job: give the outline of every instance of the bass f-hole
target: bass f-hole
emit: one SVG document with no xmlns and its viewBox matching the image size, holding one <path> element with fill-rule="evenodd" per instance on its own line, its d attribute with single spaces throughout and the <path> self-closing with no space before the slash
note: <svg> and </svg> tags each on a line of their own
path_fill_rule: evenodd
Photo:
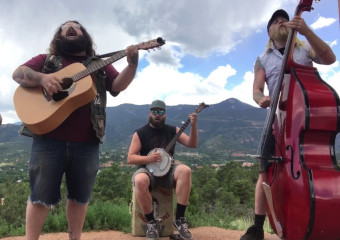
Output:
<svg viewBox="0 0 340 240">
<path fill-rule="evenodd" d="M 294 167 L 294 150 L 292 146 L 290 145 L 289 144 L 286 148 L 287 151 L 290 151 L 291 157 L 291 173 L 292 177 L 294 180 L 298 180 L 300 176 L 300 171 L 297 171 L 295 176 Z"/>
</svg>

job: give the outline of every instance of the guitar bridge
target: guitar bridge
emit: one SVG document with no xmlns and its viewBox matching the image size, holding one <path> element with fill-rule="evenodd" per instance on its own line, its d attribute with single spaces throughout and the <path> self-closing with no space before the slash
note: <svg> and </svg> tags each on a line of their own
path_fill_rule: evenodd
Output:
<svg viewBox="0 0 340 240">
<path fill-rule="evenodd" d="M 51 96 L 47 94 L 46 90 L 43 88 L 42 89 L 42 93 L 45 98 L 48 102 L 52 100 L 52 97 Z"/>
</svg>

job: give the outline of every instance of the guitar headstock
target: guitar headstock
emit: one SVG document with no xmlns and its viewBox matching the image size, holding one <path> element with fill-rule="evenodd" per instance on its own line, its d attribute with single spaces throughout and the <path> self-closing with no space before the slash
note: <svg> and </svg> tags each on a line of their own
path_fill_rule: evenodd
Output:
<svg viewBox="0 0 340 240">
<path fill-rule="evenodd" d="M 159 47 L 165 44 L 165 40 L 163 38 L 159 37 L 157 39 L 149 40 L 151 41 L 143 42 L 142 43 L 135 45 L 139 48 L 138 49 L 146 50 L 151 49 L 158 47 Z"/>
<path fill-rule="evenodd" d="M 195 109 L 194 113 L 197 113 L 195 114 L 199 113 L 204 109 L 210 106 L 208 105 L 203 102 L 199 104 L 199 106 Z"/>
</svg>

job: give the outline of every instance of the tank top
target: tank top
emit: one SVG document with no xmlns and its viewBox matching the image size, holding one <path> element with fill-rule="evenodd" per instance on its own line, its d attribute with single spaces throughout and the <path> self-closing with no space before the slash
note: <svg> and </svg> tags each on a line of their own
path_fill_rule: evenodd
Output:
<svg viewBox="0 0 340 240">
<path fill-rule="evenodd" d="M 141 142 L 141 146 L 140 155 L 145 156 L 153 149 L 156 148 L 161 148 L 165 149 L 167 145 L 168 145 L 175 135 L 176 133 L 176 128 L 177 127 L 166 124 L 165 123 L 164 127 L 158 129 L 154 128 L 153 128 L 148 124 L 146 124 L 146 125 L 136 131 Z M 169 154 L 173 157 L 175 150 L 175 143 L 171 150 L 170 148 Z"/>
<path fill-rule="evenodd" d="M 269 92 L 269 96 L 272 97 L 277 83 L 279 79 L 282 66 L 282 62 L 284 57 L 279 51 L 279 50 L 275 48 L 274 44 L 272 43 L 270 48 L 265 52 L 261 55 L 259 57 L 260 62 L 265 70 L 266 82 Z M 295 46 L 293 54 L 293 60 L 298 64 L 308 66 L 313 66 L 313 59 L 311 58 L 310 51 L 311 47 L 310 47 L 309 43 L 305 42 L 302 46 Z"/>
</svg>

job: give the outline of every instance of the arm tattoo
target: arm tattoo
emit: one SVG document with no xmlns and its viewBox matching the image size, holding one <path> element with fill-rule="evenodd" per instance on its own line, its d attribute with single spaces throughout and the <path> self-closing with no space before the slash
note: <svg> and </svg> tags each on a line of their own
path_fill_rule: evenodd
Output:
<svg viewBox="0 0 340 240">
<path fill-rule="evenodd" d="M 31 84 L 30 83 L 30 82 L 34 84 L 40 84 L 41 80 L 41 75 L 36 73 L 36 72 L 29 68 L 25 68 L 23 69 L 19 69 L 15 72 L 14 77 L 15 81 L 16 81 L 21 85 L 24 87 L 28 87 L 33 85 Z"/>
<path fill-rule="evenodd" d="M 256 92 L 254 95 L 254 100 L 258 103 L 264 95 L 262 93 Z M 261 91 L 263 92 L 262 88 Z"/>
<path fill-rule="evenodd" d="M 28 79 L 28 80 L 37 84 L 40 84 L 41 82 L 41 78 L 42 80 L 41 74 L 39 74 L 31 69 L 29 68 L 24 71 L 25 72 Z"/>
<path fill-rule="evenodd" d="M 135 54 L 131 57 L 131 62 L 132 64 L 137 66 L 138 64 L 138 56 L 139 55 Z"/>
<path fill-rule="evenodd" d="M 34 74 L 32 70 L 28 69 L 26 69 L 25 72 L 26 75 L 28 80 L 31 81 L 35 80 L 34 79 Z"/>
<path fill-rule="evenodd" d="M 260 61 L 259 57 L 258 57 L 255 63 L 254 70 L 256 72 L 257 72 L 261 69 L 263 68 L 263 67 Z"/>
<path fill-rule="evenodd" d="M 24 73 L 21 69 L 17 71 L 16 72 L 14 76 L 14 77 L 18 82 L 19 84 L 23 83 L 24 75 Z"/>
<path fill-rule="evenodd" d="M 25 74 L 23 70 L 22 69 L 18 69 L 13 76 L 14 80 L 18 82 L 21 86 L 25 87 L 29 87 L 29 86 L 25 81 Z"/>
</svg>

